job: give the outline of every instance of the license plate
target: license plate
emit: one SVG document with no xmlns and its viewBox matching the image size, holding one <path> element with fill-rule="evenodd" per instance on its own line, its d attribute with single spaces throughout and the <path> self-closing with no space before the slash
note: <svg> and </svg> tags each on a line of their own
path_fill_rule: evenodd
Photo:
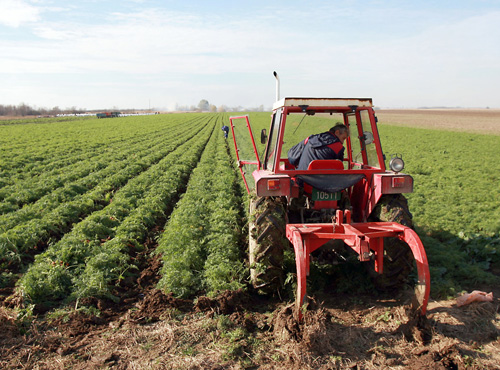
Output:
<svg viewBox="0 0 500 370">
<path fill-rule="evenodd" d="M 341 198 L 341 192 L 336 192 L 332 193 L 318 190 L 318 189 L 313 188 L 312 195 L 312 200 L 315 201 L 331 201 L 340 200 Z"/>
</svg>

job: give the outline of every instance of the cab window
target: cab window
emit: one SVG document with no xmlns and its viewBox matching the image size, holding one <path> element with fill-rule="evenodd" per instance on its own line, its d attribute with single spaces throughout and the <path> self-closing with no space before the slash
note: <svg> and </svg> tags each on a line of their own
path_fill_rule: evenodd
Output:
<svg viewBox="0 0 500 370">
<path fill-rule="evenodd" d="M 380 165 L 375 144 L 373 131 L 368 110 L 365 109 L 360 111 L 360 115 L 362 128 L 362 132 L 360 145 L 365 147 L 366 149 L 367 163 L 364 164 L 373 167 L 380 168 Z"/>
</svg>

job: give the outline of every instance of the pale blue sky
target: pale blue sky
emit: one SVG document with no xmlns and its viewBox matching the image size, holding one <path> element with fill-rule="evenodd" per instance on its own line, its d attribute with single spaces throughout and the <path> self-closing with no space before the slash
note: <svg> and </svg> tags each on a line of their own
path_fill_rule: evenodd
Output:
<svg viewBox="0 0 500 370">
<path fill-rule="evenodd" d="M 262 105 L 269 108 L 275 99 L 273 71 L 277 70 L 281 79 L 281 96 L 344 97 L 372 97 L 376 105 L 383 107 L 455 106 L 500 108 L 500 0 L 412 1 L 335 1 L 279 1 L 126 0 L 116 1 L 94 0 L 67 1 L 59 0 L 0 0 L 0 104 L 27 104 L 40 107 L 121 108 L 172 108 L 176 105 L 196 105 L 203 98 L 215 105 L 254 107 Z"/>
</svg>

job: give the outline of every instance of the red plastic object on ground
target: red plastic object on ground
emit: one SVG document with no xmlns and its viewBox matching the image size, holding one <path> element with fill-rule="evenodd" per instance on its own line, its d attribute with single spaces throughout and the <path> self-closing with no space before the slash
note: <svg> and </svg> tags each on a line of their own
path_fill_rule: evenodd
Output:
<svg viewBox="0 0 500 370">
<path fill-rule="evenodd" d="M 457 307 L 463 306 L 469 304 L 473 302 L 492 302 L 493 300 L 493 294 L 492 292 L 488 293 L 480 291 L 475 290 L 470 293 L 467 293 L 457 298 Z"/>
</svg>

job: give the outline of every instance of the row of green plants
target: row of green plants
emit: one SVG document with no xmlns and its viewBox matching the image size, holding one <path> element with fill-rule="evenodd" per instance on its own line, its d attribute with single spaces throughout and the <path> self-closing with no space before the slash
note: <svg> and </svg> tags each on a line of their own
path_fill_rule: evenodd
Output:
<svg viewBox="0 0 500 370">
<path fill-rule="evenodd" d="M 92 160 L 81 162 L 72 167 L 73 171 L 68 167 L 66 176 L 53 176 L 49 174 L 41 176 L 34 183 L 29 180 L 22 182 L 15 186 L 15 192 L 10 185 L 1 189 L 13 190 L 11 194 L 4 202 L 0 203 L 0 209 L 4 208 L 8 214 L 0 215 L 0 232 L 4 231 L 25 220 L 41 217 L 42 213 L 50 210 L 56 205 L 69 201 L 77 195 L 82 194 L 93 188 L 104 179 L 133 164 L 142 162 L 147 163 L 157 160 L 177 146 L 181 142 L 192 136 L 197 124 L 183 127 L 173 127 L 171 131 L 172 136 L 167 140 L 160 136 L 154 137 L 147 141 L 143 141 L 122 147 L 114 148 L 111 154 L 98 156 Z M 23 205 L 22 211 L 18 209 Z M 147 159 L 151 155 L 155 156 Z"/>
<path fill-rule="evenodd" d="M 240 236 L 244 217 L 238 176 L 232 167 L 233 159 L 229 153 L 228 141 L 223 138 L 220 126 L 227 124 L 226 120 L 220 122 L 189 181 L 187 190 L 173 212 L 158 243 L 157 251 L 162 257 L 161 279 L 158 286 L 166 292 L 170 292 L 179 297 L 188 297 L 201 292 L 211 296 L 222 290 L 235 290 L 245 286 L 244 279 L 246 275 L 245 260 L 245 241 Z"/>
<path fill-rule="evenodd" d="M 21 117 L 10 119 L 0 119 L 0 126 L 15 125 L 36 124 L 40 124 L 62 122 L 66 122 L 79 121 L 93 119 L 93 116 L 55 116 L 51 117 L 29 116 L 21 116 Z"/>
<path fill-rule="evenodd" d="M 31 253 L 41 245 L 51 243 L 52 239 L 57 239 L 70 229 L 74 223 L 109 204 L 112 200 L 116 191 L 162 159 L 184 142 L 189 140 L 201 127 L 200 123 L 198 129 L 186 130 L 184 135 L 173 136 L 152 147 L 146 144 L 140 155 L 135 154 L 124 160 L 111 163 L 105 170 L 96 172 L 87 178 L 81 179 L 79 183 L 70 184 L 51 193 L 36 202 L 24 207 L 17 212 L 2 216 L 3 226 L 7 229 L 0 234 L 0 264 L 2 268 L 19 269 L 25 253 Z"/>
<path fill-rule="evenodd" d="M 141 249 L 148 232 L 165 217 L 187 182 L 191 172 L 198 162 L 201 154 L 214 127 L 214 120 L 203 124 L 203 128 L 196 136 L 180 145 L 156 164 L 132 179 L 128 183 L 115 193 L 110 203 L 100 211 L 94 212 L 76 225 L 56 243 L 52 245 L 44 252 L 36 256 L 35 261 L 20 280 L 19 285 L 26 299 L 36 304 L 50 305 L 60 301 L 78 299 L 91 296 L 113 298 L 114 289 L 126 276 L 138 268 L 136 259 L 132 259 Z"/>
<path fill-rule="evenodd" d="M 2 161 L 1 175 L 7 175 L 9 179 L 13 177 L 17 180 L 47 172 L 57 167 L 61 168 L 67 164 L 91 156 L 94 150 L 100 148 L 105 149 L 109 145 L 113 146 L 116 139 L 121 140 L 130 131 L 134 131 L 135 125 L 129 127 L 123 122 L 116 121 L 105 126 L 101 124 L 97 119 L 81 121 L 38 124 L 30 124 L 0 127 L 0 157 Z"/>
<path fill-rule="evenodd" d="M 151 139 L 144 141 L 147 137 L 143 137 L 143 141 L 137 141 L 132 139 L 109 143 L 107 148 L 90 148 L 84 153 L 65 158 L 64 160 L 55 160 L 51 163 L 40 165 L 35 169 L 36 162 L 32 162 L 31 166 L 24 165 L 22 176 L 17 176 L 10 174 L 9 180 L 15 180 L 15 183 L 3 186 L 0 190 L 0 214 L 11 212 L 21 207 L 25 204 L 30 203 L 37 200 L 48 193 L 71 182 L 86 176 L 90 173 L 106 168 L 110 163 L 118 161 L 124 160 L 142 150 L 146 141 L 151 146 Z M 161 136 L 155 138 L 157 143 L 161 143 Z"/>
<path fill-rule="evenodd" d="M 165 128 L 165 121 L 158 119 L 146 119 L 134 122 L 127 118 L 123 118 L 105 126 L 96 119 L 90 121 L 67 124 L 25 125 L 10 127 L 0 127 L 0 197 L 0 201 L 13 194 L 18 194 L 16 190 L 36 186 L 48 186 L 43 184 L 48 180 L 58 178 L 60 182 L 66 181 L 60 176 L 64 176 L 80 166 L 80 162 L 94 162 L 107 158 L 110 162 L 115 160 L 115 156 L 123 151 L 123 148 L 143 145 L 149 142 L 154 138 L 163 137 L 162 133 Z M 168 125 L 174 130 L 182 130 L 193 118 L 184 116 L 174 120 L 168 120 Z M 65 133 L 62 137 L 59 132 Z"/>
</svg>

